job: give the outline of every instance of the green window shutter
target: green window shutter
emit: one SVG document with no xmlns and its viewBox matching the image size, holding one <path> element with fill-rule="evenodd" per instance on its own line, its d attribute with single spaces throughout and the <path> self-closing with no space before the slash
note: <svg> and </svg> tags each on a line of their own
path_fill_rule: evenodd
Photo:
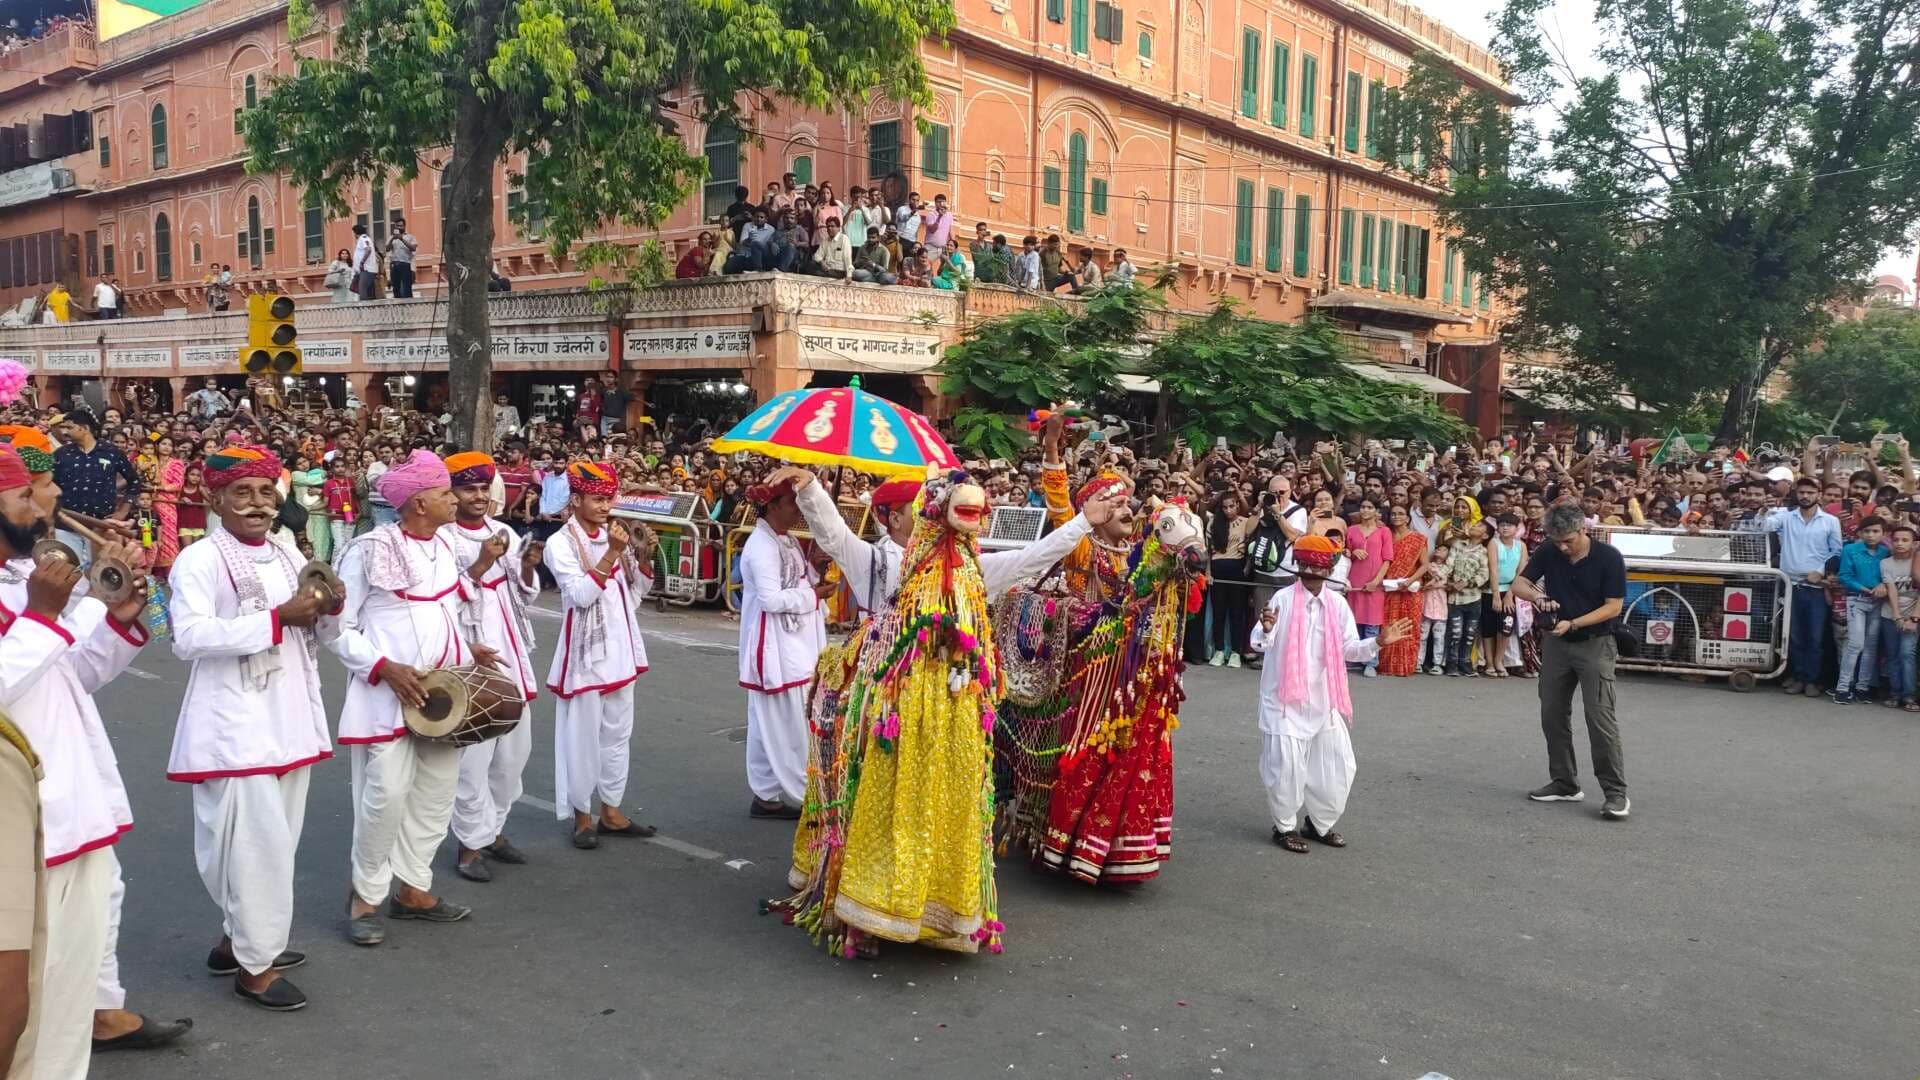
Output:
<svg viewBox="0 0 1920 1080">
<path fill-rule="evenodd" d="M 1294 233 L 1293 276 L 1304 278 L 1308 276 L 1310 265 L 1310 241 L 1312 214 L 1311 196 L 1301 195 L 1296 200 L 1294 215 Z"/>
<path fill-rule="evenodd" d="M 949 173 L 949 145 L 950 128 L 946 125 L 930 125 L 923 142 L 922 150 L 921 173 L 928 179 L 947 180 Z"/>
<path fill-rule="evenodd" d="M 1416 254 L 1414 273 L 1415 282 L 1414 295 L 1423 299 L 1428 297 L 1431 229 L 1416 229 L 1417 242 L 1415 246 Z"/>
<path fill-rule="evenodd" d="M 1108 40 L 1110 6 L 1103 0 L 1095 0 L 1093 7 L 1093 28 L 1092 35 L 1095 40 Z"/>
<path fill-rule="evenodd" d="M 1152 36 L 1147 30 L 1143 30 L 1138 33 L 1137 44 L 1137 49 L 1139 57 L 1144 60 L 1151 60 L 1153 56 L 1153 41 Z"/>
<path fill-rule="evenodd" d="M 1456 270 L 1455 266 L 1457 253 L 1453 242 L 1449 241 L 1443 246 L 1443 276 L 1441 301 L 1450 305 L 1454 302 L 1456 279 Z"/>
<path fill-rule="evenodd" d="M 1479 298 L 1479 308 L 1483 311 L 1490 310 L 1491 292 L 1483 278 Z"/>
<path fill-rule="evenodd" d="M 1258 118 L 1257 98 L 1260 81 L 1261 48 L 1261 33 L 1250 28 L 1244 28 L 1241 80 L 1241 111 L 1243 115 Z"/>
<path fill-rule="evenodd" d="M 1377 229 L 1378 237 L 1376 288 L 1388 292 L 1392 291 L 1392 275 L 1394 224 L 1389 218 L 1381 217 Z"/>
<path fill-rule="evenodd" d="M 1270 118 L 1273 125 L 1284 129 L 1288 124 L 1288 111 L 1290 68 L 1290 55 L 1288 45 L 1276 41 L 1273 45 L 1273 68 L 1271 74 Z"/>
<path fill-rule="evenodd" d="M 1359 285 L 1364 288 L 1372 287 L 1374 279 L 1374 244 L 1375 220 L 1371 215 L 1360 218 L 1361 235 L 1359 259 Z"/>
<path fill-rule="evenodd" d="M 1061 205 L 1062 177 L 1061 170 L 1055 167 L 1048 166 L 1043 168 L 1043 202 L 1047 205 L 1056 206 Z"/>
<path fill-rule="evenodd" d="M 1238 266 L 1252 266 L 1252 252 L 1254 185 L 1251 181 L 1242 179 L 1236 182 L 1234 261 Z"/>
<path fill-rule="evenodd" d="M 796 184 L 803 187 L 813 182 L 813 160 L 811 155 L 799 155 L 793 160 L 791 170 L 796 178 Z"/>
<path fill-rule="evenodd" d="M 900 134 L 899 121 L 886 121 L 870 125 L 869 131 L 869 177 L 876 179 L 883 178 L 894 172 L 900 164 Z"/>
<path fill-rule="evenodd" d="M 1360 126 L 1362 102 L 1362 90 L 1363 80 L 1358 72 L 1349 72 L 1347 78 L 1344 123 L 1344 146 L 1347 151 L 1357 153 L 1360 148 Z"/>
<path fill-rule="evenodd" d="M 1056 23 L 1065 22 L 1065 13 L 1064 0 L 1047 0 L 1046 9 L 1046 16 L 1049 21 Z"/>
<path fill-rule="evenodd" d="M 1461 289 L 1461 305 L 1468 308 L 1472 308 L 1472 297 L 1475 275 L 1472 269 L 1464 266 L 1464 258 Z"/>
<path fill-rule="evenodd" d="M 1284 267 L 1284 193 L 1280 188 L 1268 187 L 1266 194 L 1265 267 L 1270 272 L 1279 273 Z"/>
<path fill-rule="evenodd" d="M 1314 136 L 1318 96 L 1317 71 L 1317 58 L 1310 54 L 1302 55 L 1300 67 L 1300 101 L 1298 127 L 1299 135 L 1310 138 Z"/>
<path fill-rule="evenodd" d="M 1091 181 L 1091 210 L 1094 215 L 1105 216 L 1108 212 L 1108 184 L 1106 180 L 1097 178 Z"/>
<path fill-rule="evenodd" d="M 1071 37 L 1071 48 L 1074 53 L 1080 55 L 1087 55 L 1089 51 L 1088 30 L 1088 0 L 1072 0 Z"/>
<path fill-rule="evenodd" d="M 1352 284 L 1354 280 L 1353 255 L 1355 212 L 1349 208 L 1342 208 L 1341 213 L 1339 242 L 1340 248 L 1338 281 L 1342 284 Z"/>
<path fill-rule="evenodd" d="M 1073 232 L 1085 232 L 1087 173 L 1087 145 L 1085 135 L 1076 131 L 1069 139 L 1069 155 L 1067 197 L 1067 229 Z"/>
<path fill-rule="evenodd" d="M 1381 159 L 1380 139 L 1381 113 L 1385 87 L 1383 82 L 1376 80 L 1370 83 L 1368 87 L 1366 126 L 1366 156 L 1376 161 Z"/>
</svg>

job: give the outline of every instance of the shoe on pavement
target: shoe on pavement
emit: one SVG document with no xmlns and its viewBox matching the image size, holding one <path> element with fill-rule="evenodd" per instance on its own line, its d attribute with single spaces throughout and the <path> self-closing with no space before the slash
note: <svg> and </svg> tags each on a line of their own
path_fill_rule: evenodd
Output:
<svg viewBox="0 0 1920 1080">
<path fill-rule="evenodd" d="M 1601 810 L 1601 815 L 1606 818 L 1616 820 L 1626 819 L 1630 813 L 1630 799 L 1623 795 L 1608 795 Z"/>
<path fill-rule="evenodd" d="M 797 820 L 801 815 L 800 809 L 788 805 L 779 799 L 763 800 L 755 797 L 750 805 L 750 817 L 760 819 Z"/>
<path fill-rule="evenodd" d="M 305 1007 L 308 1002 L 306 995 L 285 978 L 277 979 L 260 992 L 247 989 L 236 976 L 234 986 L 236 996 L 243 998 L 266 1010 L 281 1012 L 294 1011 Z"/>
<path fill-rule="evenodd" d="M 1378 677 L 1377 669 L 1373 668 L 1365 668 L 1361 673 L 1364 678 L 1374 678 Z"/>
<path fill-rule="evenodd" d="M 469 860 L 457 860 L 456 871 L 461 878 L 478 883 L 490 883 L 493 879 L 493 874 L 487 860 L 483 857 L 476 857 Z"/>
<path fill-rule="evenodd" d="M 1846 691 L 1835 691 L 1830 694 L 1831 702 L 1837 705 L 1851 705 L 1856 703 L 1856 698 L 1853 693 Z"/>
<path fill-rule="evenodd" d="M 1208 662 L 1209 666 L 1219 667 L 1225 665 L 1226 661 L 1224 652 L 1217 652 L 1212 655 Z"/>
<path fill-rule="evenodd" d="M 358 946 L 367 947 L 379 946 L 384 941 L 385 931 L 377 909 L 366 914 L 356 916 L 352 914 L 352 904 L 350 900 L 348 908 L 347 935 L 350 942 Z"/>
<path fill-rule="evenodd" d="M 92 1039 L 91 1052 L 98 1053 L 120 1050 L 154 1049 L 170 1044 L 185 1035 L 193 1026 L 193 1020 L 186 1018 L 181 1018 L 169 1023 L 156 1022 L 143 1014 L 138 1014 L 141 1025 L 132 1031 L 107 1039 Z"/>
<path fill-rule="evenodd" d="M 442 923 L 450 923 L 464 920 L 472 913 L 469 907 L 450 902 L 440 897 L 433 906 L 424 908 L 414 907 L 403 904 L 395 897 L 389 899 L 389 914 L 392 918 L 417 920 Z"/>
<path fill-rule="evenodd" d="M 240 970 L 240 966 L 231 949 L 230 943 L 223 941 L 211 950 L 207 959 L 207 966 L 210 974 L 216 976 L 236 975 Z M 283 972 L 303 965 L 307 959 L 306 954 L 288 949 L 279 954 L 270 966 L 275 970 Z"/>
<path fill-rule="evenodd" d="M 1555 781 L 1528 793 L 1528 799 L 1538 802 L 1577 802 L 1584 800 L 1584 791 L 1575 785 Z"/>
<path fill-rule="evenodd" d="M 1242 667 L 1242 660 L 1238 652 L 1228 654 L 1226 666 L 1233 669 L 1238 669 Z"/>
<path fill-rule="evenodd" d="M 1803 693 L 1808 697 L 1817 697 L 1821 696 L 1821 692 L 1819 688 L 1816 684 L 1811 683 L 1804 685 Z"/>
<path fill-rule="evenodd" d="M 1433 676 L 1437 676 L 1445 674 L 1445 669 L 1441 666 L 1436 664 L 1429 666 L 1426 670 L 1426 674 Z"/>
<path fill-rule="evenodd" d="M 1785 693 L 1790 695 L 1801 693 L 1804 688 L 1804 684 L 1794 679 L 1789 678 L 1781 683 L 1781 690 Z"/>
<path fill-rule="evenodd" d="M 527 863 L 527 859 L 523 852 L 506 839 L 502 838 L 482 849 L 483 853 L 493 861 L 509 865 L 522 865 Z"/>
</svg>

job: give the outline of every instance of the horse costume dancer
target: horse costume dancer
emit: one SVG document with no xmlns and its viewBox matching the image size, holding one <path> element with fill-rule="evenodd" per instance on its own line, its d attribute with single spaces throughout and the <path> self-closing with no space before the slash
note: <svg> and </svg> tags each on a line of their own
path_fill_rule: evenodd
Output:
<svg viewBox="0 0 1920 1080">
<path fill-rule="evenodd" d="M 1077 702 L 1046 811 L 1046 829 L 1037 853 L 1038 862 L 1088 882 L 1114 881 L 1139 882 L 1155 877 L 1170 854 L 1172 795 L 1171 735 L 1184 694 L 1180 680 L 1185 667 L 1181 654 L 1186 616 L 1199 610 L 1207 552 L 1199 518 L 1182 505 L 1169 505 L 1156 515 L 1147 536 L 1132 551 L 1125 592 L 1107 599 L 1102 616 L 1070 655 L 1069 699 Z"/>
<path fill-rule="evenodd" d="M 985 492 L 962 471 L 930 477 L 912 506 L 916 521 L 903 560 L 902 584 L 893 608 L 877 612 L 854 637 L 824 653 L 810 719 L 833 756 L 816 765 L 821 814 L 802 821 L 801 830 L 818 829 L 809 870 L 794 896 L 767 905 L 841 955 L 872 954 L 880 938 L 964 952 L 1001 948 L 992 863 L 992 783 L 990 738 L 1003 685 L 993 645 L 976 539 L 986 513 Z"/>
</svg>

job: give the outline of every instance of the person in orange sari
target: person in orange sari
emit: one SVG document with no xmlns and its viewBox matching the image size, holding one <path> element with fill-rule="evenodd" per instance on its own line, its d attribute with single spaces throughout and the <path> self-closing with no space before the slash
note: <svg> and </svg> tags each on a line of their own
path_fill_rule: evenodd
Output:
<svg viewBox="0 0 1920 1080">
<path fill-rule="evenodd" d="M 1420 581 L 1424 577 L 1429 557 L 1425 537 L 1412 527 L 1408 508 L 1394 505 L 1390 512 L 1389 520 L 1392 531 L 1392 555 L 1382 586 L 1387 588 L 1385 599 L 1385 622 L 1389 624 L 1411 619 L 1411 625 L 1418 626 L 1421 613 Z M 1377 668 L 1383 675 L 1406 676 L 1414 674 L 1417 668 L 1419 641 L 1417 636 L 1409 635 L 1381 647 Z"/>
<path fill-rule="evenodd" d="M 152 489 L 154 514 L 158 525 L 155 538 L 154 565 L 156 570 L 163 572 L 172 565 L 180 551 L 180 527 L 178 513 L 180 498 L 185 482 L 186 466 L 183 460 L 175 456 L 174 441 L 163 435 L 156 443 L 154 477 Z"/>
</svg>

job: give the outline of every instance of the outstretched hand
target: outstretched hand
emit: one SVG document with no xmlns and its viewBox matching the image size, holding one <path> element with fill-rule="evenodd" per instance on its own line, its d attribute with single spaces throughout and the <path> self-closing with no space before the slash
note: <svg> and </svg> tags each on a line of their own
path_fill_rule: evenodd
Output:
<svg viewBox="0 0 1920 1080">
<path fill-rule="evenodd" d="M 1382 647 L 1390 646 L 1409 637 L 1413 632 L 1412 619 L 1400 619 L 1384 625 L 1379 632 L 1378 637 Z"/>
</svg>

